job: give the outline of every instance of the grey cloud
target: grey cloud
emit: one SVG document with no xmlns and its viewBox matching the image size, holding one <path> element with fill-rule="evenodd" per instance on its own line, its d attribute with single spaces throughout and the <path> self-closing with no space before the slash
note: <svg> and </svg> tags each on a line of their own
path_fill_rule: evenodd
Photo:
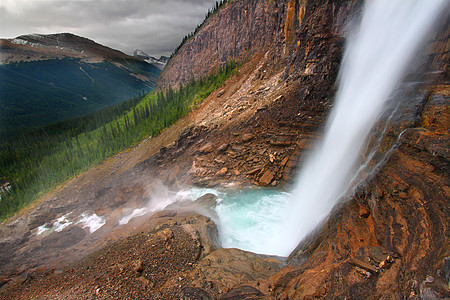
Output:
<svg viewBox="0 0 450 300">
<path fill-rule="evenodd" d="M 0 37 L 14 37 L 18 35 L 32 33 L 42 33 L 71 32 L 94 40 L 100 43 L 120 50 L 130 54 L 137 48 L 156 56 L 163 55 L 169 55 L 180 42 L 184 35 L 193 30 L 203 19 L 208 9 L 214 6 L 215 0 L 83 0 L 79 1 L 69 0 L 14 0 L 3 0 L 0 4 Z"/>
</svg>

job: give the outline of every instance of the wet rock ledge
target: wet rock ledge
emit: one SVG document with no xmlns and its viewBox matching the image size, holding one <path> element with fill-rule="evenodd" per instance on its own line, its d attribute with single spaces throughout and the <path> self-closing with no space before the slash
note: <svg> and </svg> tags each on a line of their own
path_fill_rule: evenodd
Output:
<svg viewBox="0 0 450 300">
<path fill-rule="evenodd" d="M 210 218 L 190 212 L 179 212 L 168 209 L 153 215 L 150 221 L 153 225 L 143 225 L 139 233 L 117 241 L 68 266 L 60 268 L 54 267 L 50 268 L 42 267 L 28 270 L 12 278 L 2 278 L 2 286 L 0 290 L 0 299 L 180 299 L 233 299 L 260 298 L 264 295 L 261 291 L 261 284 L 264 279 L 280 270 L 284 265 L 283 259 L 274 257 L 260 255 L 236 249 L 227 249 L 217 248 L 217 228 Z M 198 201 L 211 205 L 210 197 L 204 197 Z"/>
</svg>

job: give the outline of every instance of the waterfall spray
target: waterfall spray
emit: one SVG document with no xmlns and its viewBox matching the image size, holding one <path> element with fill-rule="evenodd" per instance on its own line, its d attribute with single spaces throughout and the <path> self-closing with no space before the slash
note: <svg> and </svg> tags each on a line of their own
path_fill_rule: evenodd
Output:
<svg viewBox="0 0 450 300">
<path fill-rule="evenodd" d="M 334 108 L 329 117 L 322 141 L 307 160 L 301 170 L 293 191 L 290 195 L 270 190 L 238 193 L 231 196 L 219 195 L 220 202 L 215 209 L 219 217 L 218 224 L 223 246 L 243 249 L 258 253 L 288 256 L 310 232 L 326 219 L 333 207 L 345 196 L 353 191 L 358 183 L 357 174 L 363 170 L 375 153 L 369 154 L 367 160 L 358 166 L 360 155 L 369 134 L 394 91 L 400 84 L 409 65 L 423 43 L 434 22 L 442 11 L 447 7 L 448 0 L 367 0 L 362 20 L 357 32 L 348 40 L 339 76 L 339 85 Z"/>
<path fill-rule="evenodd" d="M 288 255 L 308 233 L 324 220 L 348 188 L 348 183 L 366 138 L 381 112 L 386 101 L 401 81 L 409 64 L 425 39 L 434 21 L 445 6 L 445 0 L 374 0 L 367 1 L 361 24 L 357 33 L 348 42 L 341 67 L 336 103 L 328 121 L 322 142 L 305 164 L 301 171 L 294 190 L 286 219 L 272 247 L 272 254 Z"/>
</svg>

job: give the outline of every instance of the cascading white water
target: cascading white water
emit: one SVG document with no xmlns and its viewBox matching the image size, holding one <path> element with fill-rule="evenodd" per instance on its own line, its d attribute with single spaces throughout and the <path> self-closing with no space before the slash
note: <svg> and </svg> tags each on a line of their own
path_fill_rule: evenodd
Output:
<svg viewBox="0 0 450 300">
<path fill-rule="evenodd" d="M 348 41 L 341 67 L 339 87 L 334 107 L 328 121 L 323 140 L 302 168 L 293 192 L 290 196 L 263 191 L 259 200 L 252 199 L 248 204 L 248 194 L 243 193 L 223 198 L 216 210 L 219 217 L 219 231 L 222 237 L 223 246 L 239 248 L 259 253 L 287 256 L 299 243 L 305 237 L 327 217 L 331 210 L 352 186 L 354 172 L 357 168 L 356 164 L 365 141 L 388 99 L 400 83 L 408 66 L 423 43 L 434 21 L 445 8 L 448 0 L 367 0 L 362 20 L 357 33 L 351 37 Z M 284 212 L 279 207 L 287 208 Z"/>
<path fill-rule="evenodd" d="M 366 138 L 382 110 L 385 103 L 403 77 L 408 65 L 425 39 L 434 21 L 446 4 L 446 0 L 372 0 L 367 2 L 358 32 L 348 41 L 340 71 L 340 82 L 334 109 L 331 114 L 326 128 L 323 141 L 304 165 L 292 195 L 293 200 L 289 207 L 286 219 L 272 246 L 272 254 L 288 255 L 309 232 L 325 219 L 340 198 L 348 189 L 352 171 L 357 161 Z"/>
</svg>

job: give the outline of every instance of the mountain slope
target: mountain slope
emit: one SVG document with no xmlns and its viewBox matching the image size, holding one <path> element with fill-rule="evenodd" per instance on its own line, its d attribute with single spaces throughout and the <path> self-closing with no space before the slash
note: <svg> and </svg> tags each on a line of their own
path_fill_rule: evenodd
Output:
<svg viewBox="0 0 450 300">
<path fill-rule="evenodd" d="M 360 13 L 361 1 L 269 1 L 238 0 L 229 2 L 205 22 L 205 26 L 174 55 L 159 79 L 161 89 L 210 72 L 229 57 L 244 62 L 237 75 L 208 97 L 196 110 L 159 136 L 123 153 L 75 178 L 32 207 L 0 226 L 3 252 L 0 257 L 6 274 L 11 274 L 0 291 L 2 297 L 53 298 L 63 295 L 68 299 L 87 298 L 222 299 L 318 299 L 449 298 L 448 201 L 449 90 L 447 57 L 448 23 L 443 23 L 444 31 L 437 32 L 427 54 L 426 79 L 417 89 L 407 89 L 402 114 L 390 119 L 383 115 L 380 122 L 386 133 L 380 147 L 379 156 L 390 155 L 352 196 L 335 209 L 329 219 L 287 258 L 268 257 L 234 249 L 216 249 L 217 233 L 213 225 L 194 212 L 211 213 L 211 205 L 188 207 L 184 201 L 154 215 L 148 214 L 122 225 L 121 218 L 172 199 L 193 185 L 230 189 L 253 186 L 288 186 L 318 137 L 333 103 L 335 84 L 346 34 L 346 20 Z M 94 233 L 76 219 L 94 213 L 105 220 L 105 225 Z M 264 43 L 258 43 L 258 28 L 269 28 L 253 24 L 275 24 Z M 232 49 L 206 47 L 238 36 Z M 62 217 L 74 222 L 60 232 L 52 232 Z M 37 234 L 39 226 L 51 227 L 46 236 Z M 62 268 L 60 264 L 80 257 L 86 257 Z M 57 266 L 55 270 L 42 264 Z"/>
<path fill-rule="evenodd" d="M 160 70 L 155 67 L 140 60 L 117 51 L 100 45 L 90 40 L 70 34 L 56 34 L 52 35 L 41 35 L 21 36 L 12 40 L 0 40 L 0 47 L 1 58 L 0 73 L 0 135 L 7 135 L 25 128 L 47 124 L 51 122 L 82 115 L 98 110 L 148 91 L 153 88 Z"/>
</svg>

